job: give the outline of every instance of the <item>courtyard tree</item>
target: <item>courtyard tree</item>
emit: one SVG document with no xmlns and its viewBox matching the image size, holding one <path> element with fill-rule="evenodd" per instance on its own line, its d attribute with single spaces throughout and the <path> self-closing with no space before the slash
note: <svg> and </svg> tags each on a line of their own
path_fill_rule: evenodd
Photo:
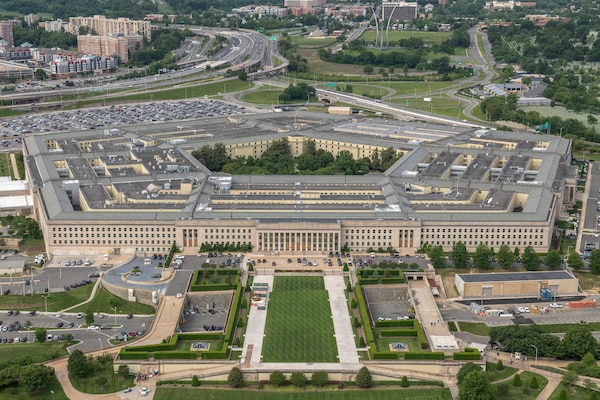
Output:
<svg viewBox="0 0 600 400">
<path fill-rule="evenodd" d="M 434 245 L 436 246 L 431 246 L 427 248 L 427 254 L 434 268 L 445 268 L 446 266 L 443 255 L 443 250 L 442 246 L 438 245 Z"/>
<path fill-rule="evenodd" d="M 515 259 L 515 255 L 514 254 L 510 249 L 508 245 L 501 245 L 496 255 L 498 262 L 499 265 L 506 269 L 511 267 L 514 263 Z"/>
<path fill-rule="evenodd" d="M 73 351 L 69 357 L 67 367 L 69 374 L 75 378 L 79 378 L 84 377 L 88 373 L 90 369 L 89 365 L 88 360 L 85 355 L 78 349 Z"/>
<path fill-rule="evenodd" d="M 85 321 L 87 325 L 92 325 L 94 322 L 94 316 L 93 311 L 88 310 L 85 314 Z"/>
<path fill-rule="evenodd" d="M 119 365 L 117 372 L 117 373 L 123 380 L 127 378 L 129 378 L 128 377 L 130 373 L 129 367 L 126 365 Z"/>
<path fill-rule="evenodd" d="M 301 388 L 305 386 L 307 381 L 307 380 L 306 376 L 301 372 L 297 371 L 291 374 L 290 381 L 291 384 L 298 388 Z"/>
<path fill-rule="evenodd" d="M 275 386 L 273 387 L 278 387 L 284 384 L 286 379 L 285 375 L 280 371 L 273 371 L 270 375 L 269 380 L 271 385 Z"/>
<path fill-rule="evenodd" d="M 361 388 L 368 388 L 373 386 L 373 381 L 370 372 L 367 367 L 362 367 L 358 372 L 355 379 L 356 385 Z"/>
<path fill-rule="evenodd" d="M 47 335 L 47 330 L 43 328 L 37 328 L 35 331 L 35 338 L 37 342 L 42 343 L 46 341 Z"/>
<path fill-rule="evenodd" d="M 472 362 L 467 362 L 469 363 L 464 364 L 459 370 L 456 377 L 457 377 L 457 383 L 460 385 L 464 379 L 470 372 L 475 371 L 482 371 L 482 368 L 478 365 L 477 365 Z"/>
<path fill-rule="evenodd" d="M 562 258 L 559 253 L 555 250 L 554 249 L 550 249 L 545 259 L 545 264 L 547 265 L 550 270 L 557 270 L 561 268 L 562 262 Z"/>
<path fill-rule="evenodd" d="M 44 365 L 35 363 L 37 364 L 33 364 L 21 367 L 19 375 L 19 384 L 24 387 L 31 392 L 38 391 L 44 387 L 49 381 L 52 374 L 52 368 Z"/>
<path fill-rule="evenodd" d="M 467 374 L 459 385 L 459 400 L 493 400 L 495 397 L 494 389 L 483 371 L 474 370 Z"/>
<path fill-rule="evenodd" d="M 580 270 L 583 266 L 584 265 L 583 261 L 578 253 L 575 252 L 571 252 L 568 256 L 567 261 L 568 266 L 576 270 Z"/>
<path fill-rule="evenodd" d="M 532 246 L 527 246 L 524 251 L 521 257 L 521 261 L 524 268 L 528 271 L 534 271 L 538 270 L 541 263 L 541 261 L 538 255 L 535 251 Z"/>
<path fill-rule="evenodd" d="M 578 360 L 582 359 L 586 353 L 593 353 L 598 346 L 598 343 L 592 334 L 591 330 L 587 327 L 583 326 L 576 326 L 565 333 L 564 339 L 562 341 L 565 354 L 566 357 Z"/>
<path fill-rule="evenodd" d="M 479 269 L 485 270 L 490 269 L 491 265 L 492 251 L 486 243 L 480 243 L 477 247 L 475 253 L 473 257 L 474 266 Z"/>
<path fill-rule="evenodd" d="M 311 381 L 312 385 L 319 387 L 322 387 L 326 385 L 329 381 L 329 377 L 327 372 L 325 371 L 317 371 L 313 373 L 311 377 Z"/>
<path fill-rule="evenodd" d="M 462 241 L 454 243 L 451 255 L 452 256 L 452 260 L 454 267 L 459 268 L 463 268 L 467 267 L 468 258 L 469 258 L 466 246 Z"/>
<path fill-rule="evenodd" d="M 243 375 L 241 371 L 238 367 L 233 367 L 230 372 L 227 379 L 228 384 L 232 387 L 237 388 L 242 387 L 244 383 Z"/>
<path fill-rule="evenodd" d="M 600 274 L 600 249 L 596 249 L 591 252 L 589 259 L 589 265 L 590 271 L 596 274 Z"/>
</svg>

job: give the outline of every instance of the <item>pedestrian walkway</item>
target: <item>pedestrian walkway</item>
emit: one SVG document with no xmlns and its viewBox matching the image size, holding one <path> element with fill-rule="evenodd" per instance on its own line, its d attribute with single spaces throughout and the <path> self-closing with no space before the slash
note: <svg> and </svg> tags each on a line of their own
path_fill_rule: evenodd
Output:
<svg viewBox="0 0 600 400">
<path fill-rule="evenodd" d="M 260 366 L 263 341 L 268 307 L 268 298 L 267 301 L 267 310 L 259 310 L 258 307 L 252 306 L 251 307 L 246 330 L 244 344 L 244 348 L 241 359 L 241 364 L 256 368 Z M 268 284 L 269 292 L 273 289 L 274 275 L 258 275 L 254 277 L 253 284 L 262 283 Z"/>
</svg>

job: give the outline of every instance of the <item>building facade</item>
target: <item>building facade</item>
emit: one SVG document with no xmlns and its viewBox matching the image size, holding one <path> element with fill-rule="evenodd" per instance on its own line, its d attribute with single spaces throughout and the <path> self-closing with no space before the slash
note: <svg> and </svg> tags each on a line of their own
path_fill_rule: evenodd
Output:
<svg viewBox="0 0 600 400">
<path fill-rule="evenodd" d="M 94 31 L 96 35 L 103 36 L 112 36 L 116 34 L 121 34 L 126 36 L 139 35 L 144 36 L 149 42 L 151 39 L 151 25 L 150 21 L 136 20 L 131 20 L 128 18 L 109 19 L 102 15 L 96 15 L 92 17 L 69 17 L 68 31 L 75 35 L 79 35 L 79 28 L 83 27 Z"/>
</svg>

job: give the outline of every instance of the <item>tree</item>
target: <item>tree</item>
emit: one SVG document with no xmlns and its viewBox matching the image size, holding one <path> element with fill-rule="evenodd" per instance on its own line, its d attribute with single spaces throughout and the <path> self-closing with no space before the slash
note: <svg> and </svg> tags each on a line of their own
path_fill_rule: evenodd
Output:
<svg viewBox="0 0 600 400">
<path fill-rule="evenodd" d="M 34 75 L 37 80 L 45 80 L 46 78 L 46 74 L 44 70 L 40 68 L 39 68 L 35 70 Z"/>
<path fill-rule="evenodd" d="M 563 376 L 562 380 L 561 378 L 561 383 L 570 386 L 574 385 L 578 380 L 579 378 L 578 374 L 573 371 L 567 371 Z"/>
<path fill-rule="evenodd" d="M 538 270 L 541 262 L 539 256 L 535 251 L 532 246 L 527 246 L 524 251 L 521 257 L 521 261 L 524 267 L 528 271 L 533 271 Z"/>
<path fill-rule="evenodd" d="M 127 379 L 130 373 L 129 367 L 126 365 L 119 365 L 117 372 L 118 375 L 123 379 Z"/>
<path fill-rule="evenodd" d="M 372 65 L 366 65 L 365 67 L 364 65 L 363 71 L 364 73 L 369 74 L 373 73 L 374 69 Z"/>
<path fill-rule="evenodd" d="M 95 379 L 95 383 L 100 387 L 103 388 L 106 384 L 108 381 L 108 379 L 104 376 L 100 376 Z"/>
<path fill-rule="evenodd" d="M 510 268 L 513 264 L 515 260 L 515 256 L 514 254 L 510 249 L 508 245 L 501 245 L 496 255 L 498 262 L 498 264 L 504 268 Z"/>
<path fill-rule="evenodd" d="M 491 265 L 492 252 L 486 243 L 480 243 L 477 247 L 475 253 L 473 257 L 474 266 L 479 269 L 485 270 L 490 269 Z"/>
<path fill-rule="evenodd" d="M 191 382 L 192 387 L 197 387 L 201 384 L 200 383 L 197 376 L 195 375 L 193 375 L 192 378 L 192 384 Z"/>
<path fill-rule="evenodd" d="M 520 377 L 520 374 L 515 374 L 512 380 L 512 385 L 515 387 L 520 387 L 522 384 Z"/>
<path fill-rule="evenodd" d="M 589 267 L 591 271 L 592 272 L 596 274 L 600 274 L 600 249 L 596 249 L 591 252 L 589 259 Z"/>
<path fill-rule="evenodd" d="M 438 245 L 434 245 L 436 246 L 430 246 L 427 251 L 427 253 L 434 268 L 445 268 L 446 266 L 443 256 L 443 250 L 442 246 Z"/>
<path fill-rule="evenodd" d="M 88 360 L 83 353 L 79 350 L 74 350 L 69 357 L 67 367 L 69 374 L 76 378 L 80 378 L 85 376 L 89 371 L 89 365 Z"/>
<path fill-rule="evenodd" d="M 452 256 L 452 260 L 454 267 L 459 268 L 463 268 L 467 267 L 468 258 L 469 258 L 466 246 L 462 241 L 454 243 L 451 255 Z"/>
<path fill-rule="evenodd" d="M 19 375 L 19 384 L 25 388 L 30 391 L 37 391 L 43 388 L 48 382 L 52 374 L 52 368 L 41 364 L 33 364 L 21 367 Z"/>
<path fill-rule="evenodd" d="M 497 361 L 496 370 L 500 371 L 504 370 L 504 368 L 502 360 L 498 359 L 500 360 Z"/>
<path fill-rule="evenodd" d="M 594 338 L 590 329 L 584 326 L 576 326 L 565 333 L 565 335 L 562 341 L 566 357 L 578 360 L 582 359 L 586 353 L 594 353 L 598 345 L 598 341 Z"/>
<path fill-rule="evenodd" d="M 583 261 L 578 253 L 574 252 L 573 252 L 568 255 L 567 262 L 568 266 L 576 270 L 580 270 L 583 266 Z"/>
<path fill-rule="evenodd" d="M 545 259 L 545 264 L 547 265 L 550 270 L 557 270 L 561 268 L 562 262 L 562 258 L 559 253 L 555 250 L 554 249 L 550 249 Z"/>
<path fill-rule="evenodd" d="M 286 379 L 285 375 L 280 371 L 275 371 L 270 374 L 269 382 L 275 387 L 278 387 L 284 384 Z"/>
<path fill-rule="evenodd" d="M 304 387 L 307 381 L 307 379 L 305 375 L 301 372 L 296 371 L 291 374 L 290 381 L 291 384 L 298 388 Z"/>
<path fill-rule="evenodd" d="M 236 388 L 242 387 L 244 383 L 243 375 L 241 371 L 238 367 L 233 367 L 229 373 L 227 381 L 230 386 Z"/>
<path fill-rule="evenodd" d="M 355 379 L 355 382 L 359 388 L 368 388 L 373 386 L 373 381 L 370 372 L 367 367 L 362 367 L 358 372 Z"/>
<path fill-rule="evenodd" d="M 488 379 L 483 371 L 470 371 L 464 378 L 459 386 L 459 400 L 492 400 L 495 398 L 493 388 Z"/>
<path fill-rule="evenodd" d="M 539 384 L 536 376 L 533 376 L 531 379 L 529 387 L 532 389 L 537 389 L 539 388 Z"/>
<path fill-rule="evenodd" d="M 403 376 L 401 380 L 400 386 L 403 387 L 409 387 L 410 385 L 409 381 L 408 380 L 407 376 Z"/>
<path fill-rule="evenodd" d="M 472 362 L 468 362 L 462 366 L 457 374 L 457 381 L 458 385 L 460 385 L 464 379 L 470 372 L 475 371 L 483 371 L 481 367 L 477 365 Z"/>
<path fill-rule="evenodd" d="M 322 387 L 326 385 L 329 381 L 329 377 L 327 372 L 325 371 L 317 371 L 313 373 L 311 377 L 311 381 L 312 385 L 314 385 L 318 387 Z"/>
<path fill-rule="evenodd" d="M 35 338 L 37 342 L 42 343 L 46 341 L 47 335 L 47 330 L 43 328 L 37 328 L 35 331 Z"/>
</svg>

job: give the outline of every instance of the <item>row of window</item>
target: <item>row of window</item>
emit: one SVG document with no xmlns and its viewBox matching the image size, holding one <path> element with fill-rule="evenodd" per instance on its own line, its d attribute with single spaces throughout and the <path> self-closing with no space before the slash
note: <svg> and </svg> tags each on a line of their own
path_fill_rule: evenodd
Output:
<svg viewBox="0 0 600 400">
<path fill-rule="evenodd" d="M 488 228 L 468 228 L 468 232 L 466 228 L 426 228 L 422 230 L 425 233 L 491 233 L 490 232 L 495 233 L 539 233 L 543 231 L 542 229 L 538 228 L 504 228 L 500 229 Z"/>
<path fill-rule="evenodd" d="M 54 239 L 53 242 L 54 245 L 117 245 L 117 244 L 121 245 L 146 244 L 157 245 L 161 244 L 163 245 L 167 245 L 171 243 L 170 241 L 161 240 L 152 240 L 147 242 L 139 240 L 93 240 L 71 240 L 73 239 L 68 240 Z"/>
<path fill-rule="evenodd" d="M 205 232 L 206 234 L 211 233 L 230 233 L 230 229 L 226 229 L 220 228 L 222 229 L 205 229 Z M 231 233 L 251 233 L 252 231 L 251 229 L 245 230 L 247 229 L 231 229 Z"/>
<path fill-rule="evenodd" d="M 538 236 L 538 235 L 493 235 L 486 235 L 482 234 L 480 235 L 476 234 L 474 235 L 468 235 L 468 239 L 507 239 L 505 238 L 512 239 L 538 239 Z M 440 239 L 449 238 L 456 239 L 461 239 L 460 234 L 458 238 L 457 235 L 445 235 L 421 235 L 422 241 L 426 242 L 432 239 Z M 539 238 L 544 238 L 541 235 Z"/>
<path fill-rule="evenodd" d="M 93 239 L 94 237 L 101 238 L 128 238 L 145 238 L 168 238 L 175 237 L 175 233 L 174 235 L 162 233 L 163 234 L 152 234 L 146 233 L 144 237 L 143 233 L 137 234 L 132 233 L 128 234 L 117 233 L 119 234 L 103 233 L 99 233 L 97 234 L 91 234 Z M 53 233 L 53 238 L 68 238 L 84 238 L 83 234 L 63 233 Z M 85 238 L 90 238 L 90 233 L 85 233 Z"/>
<path fill-rule="evenodd" d="M 154 227 L 53 227 L 52 230 L 54 232 L 175 232 L 175 228 L 167 227 L 156 227 L 156 231 Z"/>
</svg>

